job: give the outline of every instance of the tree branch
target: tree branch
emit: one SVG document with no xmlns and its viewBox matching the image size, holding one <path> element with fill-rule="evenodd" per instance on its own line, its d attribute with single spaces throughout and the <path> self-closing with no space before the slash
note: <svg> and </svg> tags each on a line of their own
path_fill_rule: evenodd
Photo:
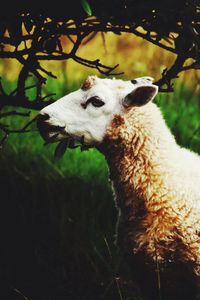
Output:
<svg viewBox="0 0 200 300">
<path fill-rule="evenodd" d="M 0 109 L 6 106 L 22 107 L 28 109 L 33 109 L 40 110 L 45 106 L 54 102 L 51 98 L 47 101 L 43 101 L 52 96 L 52 93 L 42 97 L 42 89 L 48 77 L 56 78 L 52 71 L 45 68 L 41 65 L 41 61 L 72 59 L 82 65 L 96 70 L 106 76 L 124 74 L 117 71 L 118 63 L 114 66 L 108 66 L 101 63 L 98 57 L 94 60 L 80 57 L 77 52 L 81 44 L 89 43 L 94 36 L 98 33 L 112 32 L 119 35 L 124 32 L 133 34 L 165 50 L 175 54 L 175 60 L 171 67 L 168 66 L 163 72 L 160 79 L 155 83 L 160 87 L 160 91 L 166 92 L 173 91 L 173 87 L 172 80 L 178 77 L 179 73 L 191 69 L 200 69 L 200 39 L 199 28 L 200 20 L 199 5 L 194 1 L 183 0 L 172 8 L 167 5 L 167 0 L 160 4 L 155 1 L 140 0 L 140 3 L 134 0 L 126 1 L 113 0 L 112 6 L 109 1 L 103 1 L 104 5 L 102 8 L 102 0 L 91 0 L 91 5 L 95 5 L 94 9 L 95 15 L 88 18 L 84 11 L 80 1 L 72 1 L 64 17 L 60 4 L 59 9 L 51 10 L 50 6 L 40 11 L 42 3 L 37 13 L 33 12 L 26 7 L 23 11 L 19 9 L 14 12 L 3 15 L 0 24 L 0 58 L 5 58 L 16 59 L 22 66 L 21 70 L 18 77 L 17 88 L 7 95 L 0 80 Z M 68 37 L 72 44 L 72 49 L 70 53 L 65 53 L 62 36 Z M 12 115 L 24 117 L 28 116 L 28 114 L 15 111 L 0 113 L 0 118 L 4 118 Z M 30 101 L 27 96 L 26 91 L 31 88 L 36 88 L 36 95 L 35 99 Z M 2 143 L 7 139 L 10 130 L 6 125 L 2 124 L 0 130 L 4 132 Z M 26 87 L 26 80 L 31 72 L 35 78 L 36 84 Z M 189 57 L 193 61 L 190 65 L 186 65 L 186 61 Z M 103 44 L 105 47 L 105 40 L 103 37 Z M 9 26 L 14 24 L 17 26 Z"/>
</svg>

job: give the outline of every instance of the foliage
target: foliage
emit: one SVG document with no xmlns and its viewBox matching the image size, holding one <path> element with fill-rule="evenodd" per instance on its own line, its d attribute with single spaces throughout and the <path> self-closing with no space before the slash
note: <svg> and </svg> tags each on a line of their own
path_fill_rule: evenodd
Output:
<svg viewBox="0 0 200 300">
<path fill-rule="evenodd" d="M 75 0 L 67 4 L 62 1 L 56 1 L 56 5 L 34 2 L 27 3 L 19 2 L 16 7 L 9 7 L 5 2 L 5 6 L 0 13 L 0 58 L 16 59 L 22 66 L 18 78 L 17 88 L 10 93 L 6 93 L 2 85 L 0 87 L 0 108 L 11 105 L 31 109 L 39 109 L 52 102 L 52 93 L 42 96 L 42 89 L 46 82 L 46 77 L 56 78 L 52 71 L 45 69 L 42 65 L 42 61 L 63 60 L 72 59 L 78 63 L 97 70 L 102 74 L 106 76 L 116 73 L 118 65 L 108 66 L 101 63 L 98 57 L 94 60 L 87 59 L 79 56 L 77 52 L 81 43 L 89 43 L 97 32 L 112 32 L 119 35 L 123 32 L 128 32 L 138 36 L 166 50 L 177 55 L 173 65 L 163 71 L 161 79 L 156 82 L 160 87 L 160 91 L 173 91 L 173 86 L 171 80 L 177 77 L 180 72 L 190 69 L 200 69 L 200 58 L 200 5 L 199 0 L 179 0 L 175 3 L 171 0 L 160 1 L 156 0 L 147 1 L 123 0 L 108 1 L 104 0 Z M 67 38 L 73 42 L 73 48 L 67 53 L 63 44 L 63 37 Z M 29 101 L 26 91 L 31 88 L 37 89 L 34 101 Z M 2 145 L 11 131 L 1 122 L 0 128 L 5 133 L 1 143 Z M 31 73 L 35 78 L 35 84 L 31 86 L 26 86 L 26 81 Z M 25 132 L 27 128 L 21 128 L 21 132 Z M 5 118 L 5 115 L 0 115 L 0 118 Z"/>
</svg>

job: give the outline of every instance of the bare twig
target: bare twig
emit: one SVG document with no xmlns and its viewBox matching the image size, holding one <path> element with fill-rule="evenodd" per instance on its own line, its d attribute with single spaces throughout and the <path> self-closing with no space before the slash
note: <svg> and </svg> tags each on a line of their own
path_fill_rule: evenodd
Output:
<svg viewBox="0 0 200 300">
<path fill-rule="evenodd" d="M 14 291 L 19 295 L 25 300 L 31 300 L 27 298 L 22 292 L 15 288 L 14 287 Z"/>
<path fill-rule="evenodd" d="M 31 131 L 27 129 L 37 118 L 37 116 L 36 116 L 21 128 L 19 129 L 10 129 L 7 125 L 3 124 L 0 123 L 0 130 L 4 132 L 3 138 L 0 141 L 0 148 L 2 148 L 5 143 L 5 142 L 8 138 L 10 134 L 17 133 L 17 134 L 22 133 L 26 133 Z M 25 115 L 20 115 L 23 116 Z M 13 115 L 15 115 L 14 113 Z M 26 114 L 25 116 L 27 116 Z"/>
<path fill-rule="evenodd" d="M 162 78 L 156 82 L 154 83 L 160 87 L 162 87 L 164 84 L 166 87 L 167 88 L 159 89 L 164 92 L 168 92 L 173 91 L 173 85 L 171 82 L 172 79 L 177 78 L 179 73 L 183 70 L 183 65 L 185 61 L 185 57 L 183 56 L 177 56 L 177 57 L 174 63 L 170 69 L 166 70 L 163 71 Z"/>
<path fill-rule="evenodd" d="M 39 110 L 43 108 L 44 108 L 44 106 L 48 105 L 54 102 L 53 100 L 43 101 L 39 101 L 41 100 L 36 98 L 36 99 L 32 101 L 29 101 L 27 97 L 20 97 L 17 95 L 12 96 L 6 95 L 5 96 L 0 94 L 0 102 L 3 107 L 9 106 L 26 108 L 29 109 Z"/>
<path fill-rule="evenodd" d="M 126 5 L 121 5 L 120 18 L 118 10 L 116 15 L 114 3 L 112 11 L 108 14 L 106 9 L 102 7 L 98 14 L 98 8 L 96 15 L 88 18 L 83 16 L 83 7 L 78 13 L 78 8 L 76 8 L 78 15 L 73 19 L 69 17 L 65 19 L 56 15 L 51 11 L 51 18 L 47 10 L 46 14 L 42 13 L 32 15 L 30 11 L 19 12 L 12 15 L 12 20 L 16 17 L 16 24 L 20 24 L 19 29 L 15 28 L 6 36 L 0 35 L 0 58 L 5 58 L 16 59 L 22 66 L 18 79 L 17 88 L 9 94 L 6 93 L 0 80 L 0 109 L 6 106 L 20 107 L 38 110 L 53 102 L 53 100 L 43 101 L 55 94 L 53 93 L 42 97 L 42 89 L 48 77 L 56 78 L 52 71 L 41 65 L 41 61 L 54 60 L 65 60 L 72 59 L 82 65 L 96 70 L 106 76 L 124 74 L 121 72 L 117 72 L 118 64 L 111 66 L 105 65 L 97 58 L 93 60 L 78 56 L 77 52 L 80 46 L 89 43 L 99 31 L 102 36 L 102 43 L 106 50 L 104 34 L 107 32 L 112 32 L 119 35 L 124 32 L 133 34 L 159 47 L 176 55 L 174 62 L 170 68 L 169 66 L 163 72 L 160 79 L 156 83 L 159 87 L 161 92 L 169 92 L 173 91 L 173 79 L 177 78 L 180 72 L 186 71 L 192 69 L 200 69 L 200 63 L 199 56 L 200 52 L 199 35 L 199 27 L 200 19 L 199 8 L 197 4 L 183 0 L 181 11 L 175 10 L 172 18 L 173 11 L 170 7 L 170 15 L 168 10 L 163 10 L 161 6 L 153 7 L 155 4 L 149 3 L 143 14 L 140 7 L 138 14 L 136 1 L 127 1 Z M 72 43 L 72 49 L 70 53 L 66 53 L 64 45 L 62 45 L 62 36 L 66 36 Z M 36 97 L 30 101 L 26 93 L 27 89 L 36 88 Z M 30 74 L 33 74 L 36 84 L 26 87 L 26 80 Z M 19 115 L 23 116 L 24 114 L 12 111 L 0 114 L 0 117 L 5 119 L 6 116 Z M 8 127 L 2 124 L 1 130 L 5 133 L 3 140 L 4 142 L 10 133 Z M 187 14 L 187 21 L 183 16 L 184 10 L 188 12 L 188 5 L 191 5 L 191 15 Z M 190 65 L 185 64 L 188 58 L 193 59 Z M 24 24 L 26 31 L 21 30 L 22 24 Z M 174 21 L 168 25 L 169 18 Z M 133 2 L 136 9 L 132 10 L 133 6 Z M 3 19 L 0 25 L 4 24 Z M 31 23 L 26 23 L 28 19 Z M 131 15 L 129 11 L 133 11 Z"/>
<path fill-rule="evenodd" d="M 25 87 L 25 91 L 33 88 L 37 87 L 36 83 L 35 85 L 34 83 L 33 85 Z M 10 96 L 12 96 L 16 94 L 18 90 L 18 88 L 14 89 L 9 95 Z"/>
<path fill-rule="evenodd" d="M 56 95 L 56 93 L 51 93 L 49 94 L 48 94 L 41 98 L 40 100 L 43 101 L 47 98 L 51 97 Z"/>
<path fill-rule="evenodd" d="M 11 111 L 9 112 L 1 113 L 0 116 L 0 118 L 2 118 L 10 116 L 16 116 L 16 115 L 20 116 L 29 117 L 30 116 L 30 112 L 26 112 L 24 113 L 15 111 Z"/>
</svg>

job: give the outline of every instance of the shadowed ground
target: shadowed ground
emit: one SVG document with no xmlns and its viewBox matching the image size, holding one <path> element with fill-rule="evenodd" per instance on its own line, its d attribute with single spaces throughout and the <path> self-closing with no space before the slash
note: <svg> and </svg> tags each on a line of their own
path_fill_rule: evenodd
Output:
<svg viewBox="0 0 200 300">
<path fill-rule="evenodd" d="M 43 148 L 43 143 L 37 132 L 33 132 L 26 135 L 13 135 L 0 154 L 0 186 L 1 190 L 0 213 L 0 235 L 1 239 L 0 248 L 0 298 L 7 300 L 26 299 L 23 295 L 29 300 L 102 299 L 115 300 L 120 299 L 139 300 L 139 293 L 136 282 L 120 281 L 118 270 L 121 263 L 114 242 L 115 225 L 117 216 L 111 189 L 108 182 L 108 176 L 106 163 L 103 157 L 95 150 L 81 153 L 80 151 L 68 151 L 60 161 L 56 162 L 53 159 L 54 144 Z M 158 96 L 157 100 L 161 106 L 168 123 L 174 132 L 179 143 L 198 151 L 200 142 L 199 129 L 199 97 L 182 87 L 177 89 L 175 95 Z M 134 270 L 139 277 L 143 269 L 140 264 Z M 125 273 L 129 279 L 130 266 L 125 268 Z M 162 283 L 166 281 L 161 277 Z"/>
</svg>

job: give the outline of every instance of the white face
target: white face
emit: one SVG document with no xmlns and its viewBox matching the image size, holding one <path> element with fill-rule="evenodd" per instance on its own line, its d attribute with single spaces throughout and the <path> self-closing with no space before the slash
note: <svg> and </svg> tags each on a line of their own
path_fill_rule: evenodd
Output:
<svg viewBox="0 0 200 300">
<path fill-rule="evenodd" d="M 101 142 L 103 139 L 107 128 L 116 114 L 121 115 L 126 113 L 127 109 L 130 105 L 134 105 L 139 106 L 143 105 L 154 97 L 158 89 L 155 85 L 152 85 L 152 78 L 148 77 L 137 78 L 133 81 L 125 81 L 114 79 L 101 79 L 91 75 L 83 84 L 82 88 L 65 96 L 59 100 L 41 110 L 38 121 L 38 126 L 43 137 L 46 140 L 54 141 L 64 139 L 69 136 L 75 139 L 84 140 L 85 144 L 93 145 Z M 145 95 L 141 94 L 141 88 L 144 87 Z M 142 98 L 141 101 L 145 103 L 138 103 L 138 96 Z M 134 104 L 131 103 L 133 97 L 136 100 Z M 137 96 L 132 97 L 133 94 Z"/>
</svg>

